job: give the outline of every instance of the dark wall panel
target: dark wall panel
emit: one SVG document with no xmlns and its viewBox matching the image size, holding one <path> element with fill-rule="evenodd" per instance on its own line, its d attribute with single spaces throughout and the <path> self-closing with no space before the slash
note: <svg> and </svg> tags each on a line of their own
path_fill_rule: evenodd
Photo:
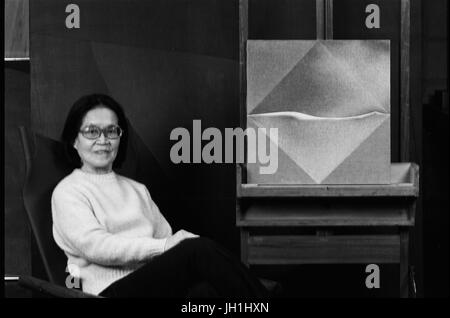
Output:
<svg viewBox="0 0 450 318">
<path fill-rule="evenodd" d="M 4 229 L 5 233 L 5 274 L 18 275 L 29 275 L 31 271 L 30 230 L 23 204 L 21 191 L 25 176 L 25 164 L 23 151 L 18 128 L 19 125 L 30 126 L 30 121 L 29 66 L 28 62 L 7 62 L 5 69 L 5 131 L 4 142 L 5 177 L 4 181 L 5 187 L 4 193 L 5 197 L 5 225 Z M 17 297 L 24 292 L 16 288 L 11 290 L 6 287 L 6 296 Z"/>
<path fill-rule="evenodd" d="M 316 0 L 249 0 L 248 9 L 248 39 L 280 39 L 284 40 L 295 39 L 316 39 Z"/>
</svg>

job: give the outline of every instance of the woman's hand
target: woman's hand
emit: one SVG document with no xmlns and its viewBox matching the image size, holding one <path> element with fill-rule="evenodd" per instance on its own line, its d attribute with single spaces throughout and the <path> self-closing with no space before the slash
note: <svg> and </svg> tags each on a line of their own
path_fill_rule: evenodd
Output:
<svg viewBox="0 0 450 318">
<path fill-rule="evenodd" d="M 185 239 L 190 238 L 195 238 L 200 236 L 184 230 L 180 230 L 178 231 L 167 239 L 164 249 L 164 251 L 166 251 L 173 247 Z"/>
</svg>

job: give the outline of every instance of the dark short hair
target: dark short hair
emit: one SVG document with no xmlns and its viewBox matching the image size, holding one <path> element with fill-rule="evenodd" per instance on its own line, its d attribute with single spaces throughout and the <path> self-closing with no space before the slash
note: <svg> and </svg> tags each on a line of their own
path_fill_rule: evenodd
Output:
<svg viewBox="0 0 450 318">
<path fill-rule="evenodd" d="M 67 116 L 61 137 L 61 139 L 64 144 L 66 156 L 70 163 L 76 167 L 81 167 L 82 163 L 77 151 L 73 147 L 75 140 L 77 137 L 85 116 L 90 110 L 98 108 L 105 108 L 109 109 L 115 113 L 118 119 L 118 125 L 122 128 L 123 132 L 120 141 L 119 149 L 117 155 L 113 164 L 113 168 L 119 168 L 124 161 L 126 156 L 128 141 L 128 128 L 127 119 L 121 105 L 110 96 L 102 94 L 90 94 L 79 98 L 72 106 Z"/>
</svg>

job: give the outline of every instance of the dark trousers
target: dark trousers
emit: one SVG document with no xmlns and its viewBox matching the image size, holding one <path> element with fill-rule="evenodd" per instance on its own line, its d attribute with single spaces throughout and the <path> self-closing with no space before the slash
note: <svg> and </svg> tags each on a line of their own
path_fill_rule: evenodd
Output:
<svg viewBox="0 0 450 318">
<path fill-rule="evenodd" d="M 248 268 L 222 247 L 208 238 L 199 237 L 186 239 L 167 251 L 155 257 L 134 272 L 115 282 L 100 293 L 101 296 L 110 297 L 187 297 L 194 286 L 205 283 L 210 285 L 218 297 L 244 297 L 259 298 L 268 296 L 267 291 L 257 278 L 252 275 Z"/>
</svg>

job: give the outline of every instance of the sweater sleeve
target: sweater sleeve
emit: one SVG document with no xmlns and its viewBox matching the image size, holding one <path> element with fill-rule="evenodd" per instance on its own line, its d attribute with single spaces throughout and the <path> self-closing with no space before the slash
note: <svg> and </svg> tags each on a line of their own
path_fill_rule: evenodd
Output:
<svg viewBox="0 0 450 318">
<path fill-rule="evenodd" d="M 173 234 L 172 229 L 170 225 L 166 219 L 160 211 L 158 207 L 151 197 L 150 193 L 145 185 L 141 185 L 144 187 L 146 193 L 147 199 L 148 200 L 149 200 L 150 211 L 146 211 L 146 213 L 147 217 L 151 219 L 152 217 L 148 213 L 152 213 L 156 218 L 158 225 L 156 236 L 157 237 L 167 237 L 172 235 Z"/>
<path fill-rule="evenodd" d="M 123 235 L 110 233 L 100 224 L 95 215 L 88 200 L 79 192 L 74 189 L 67 187 L 62 189 L 57 187 L 53 193 L 52 199 L 53 234 L 57 244 L 65 251 L 73 255 L 77 255 L 91 262 L 107 266 L 128 265 L 140 262 L 162 253 L 167 239 L 165 238 L 160 239 L 148 237 L 128 237 Z"/>
</svg>

